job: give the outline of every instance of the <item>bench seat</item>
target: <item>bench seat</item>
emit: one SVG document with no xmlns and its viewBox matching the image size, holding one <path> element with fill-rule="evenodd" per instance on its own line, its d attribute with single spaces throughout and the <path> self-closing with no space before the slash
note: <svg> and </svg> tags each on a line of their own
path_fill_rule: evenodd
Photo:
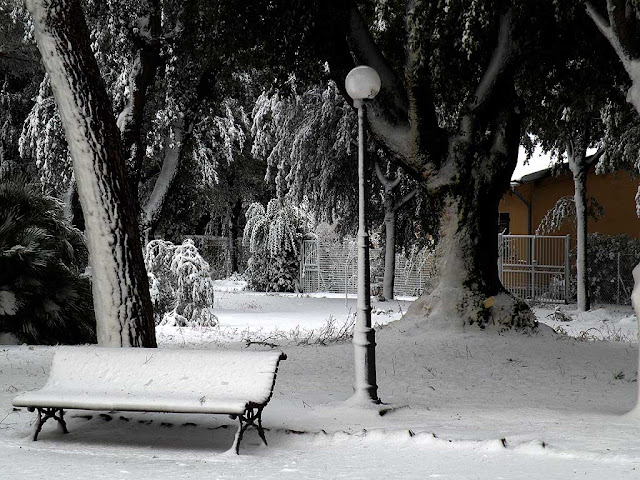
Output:
<svg viewBox="0 0 640 480">
<path fill-rule="evenodd" d="M 38 410 L 39 419 L 34 437 L 35 441 L 44 421 L 51 417 L 58 420 L 66 431 L 66 425 L 63 419 L 64 409 L 183 413 L 224 414 L 239 418 L 240 424 L 234 445 L 238 451 L 243 432 L 250 424 L 257 428 L 262 439 L 266 443 L 261 423 L 261 411 L 271 398 L 279 362 L 287 357 L 282 352 L 226 351 L 95 347 L 57 347 L 46 384 L 40 390 L 24 393 L 13 399 L 13 406 Z"/>
<path fill-rule="evenodd" d="M 93 392 L 92 396 L 82 391 L 56 392 L 38 392 L 23 394 L 13 406 L 32 407 L 49 407 L 54 405 L 63 409 L 77 409 L 111 411 L 148 411 L 170 413 L 184 413 L 225 414 L 236 415 L 244 413 L 248 406 L 246 400 L 217 398 L 211 401 L 206 399 L 202 402 L 189 396 L 181 397 L 165 395 L 149 396 L 141 396 L 134 394 L 107 395 L 100 392 Z"/>
</svg>

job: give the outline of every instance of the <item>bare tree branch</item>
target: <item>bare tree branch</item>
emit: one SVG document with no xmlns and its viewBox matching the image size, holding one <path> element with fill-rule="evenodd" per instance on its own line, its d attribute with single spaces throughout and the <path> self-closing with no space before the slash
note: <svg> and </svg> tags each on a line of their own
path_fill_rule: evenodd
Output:
<svg viewBox="0 0 640 480">
<path fill-rule="evenodd" d="M 396 188 L 399 184 L 401 180 L 400 176 L 398 176 L 393 180 L 392 180 L 384 175 L 381 169 L 379 162 L 375 161 L 375 168 L 376 174 L 380 182 L 383 186 L 386 191 L 391 191 Z"/>
</svg>

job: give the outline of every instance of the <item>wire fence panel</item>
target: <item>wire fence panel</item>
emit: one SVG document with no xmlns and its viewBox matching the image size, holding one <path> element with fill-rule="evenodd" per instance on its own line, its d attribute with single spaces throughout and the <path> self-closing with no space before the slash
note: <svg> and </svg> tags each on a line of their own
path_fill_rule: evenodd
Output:
<svg viewBox="0 0 640 480">
<path fill-rule="evenodd" d="M 631 305 L 631 294 L 634 287 L 634 281 L 632 272 L 635 267 L 640 261 L 640 252 L 636 253 L 607 252 L 609 261 L 605 263 L 601 262 L 597 265 L 589 265 L 589 295 L 592 303 L 627 305 Z"/>
<path fill-rule="evenodd" d="M 340 243 L 332 242 L 325 242 L 313 239 L 303 241 L 301 269 L 300 275 L 303 292 L 357 293 L 357 246 L 355 240 L 347 239 Z M 433 252 L 421 252 L 408 258 L 396 253 L 396 266 L 394 280 L 394 295 L 418 295 L 423 292 L 427 283 L 433 274 Z M 380 292 L 382 287 L 384 250 L 380 249 L 370 249 L 371 277 L 370 281 L 374 295 Z"/>
</svg>

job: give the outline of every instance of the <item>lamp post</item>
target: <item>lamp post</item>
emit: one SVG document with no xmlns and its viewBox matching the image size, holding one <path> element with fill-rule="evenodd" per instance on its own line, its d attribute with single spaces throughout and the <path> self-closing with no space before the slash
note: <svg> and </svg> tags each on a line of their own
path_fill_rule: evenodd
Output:
<svg viewBox="0 0 640 480">
<path fill-rule="evenodd" d="M 355 362 L 355 375 L 354 394 L 350 401 L 357 404 L 381 403 L 377 395 L 375 356 L 375 331 L 371 326 L 370 278 L 369 253 L 369 238 L 365 204 L 366 198 L 365 165 L 365 157 L 364 100 L 374 98 L 379 91 L 381 83 L 379 75 L 373 68 L 366 66 L 360 66 L 351 70 L 345 80 L 345 87 L 358 112 L 358 147 L 359 206 L 358 253 L 357 315 L 354 330 L 353 339 Z"/>
</svg>

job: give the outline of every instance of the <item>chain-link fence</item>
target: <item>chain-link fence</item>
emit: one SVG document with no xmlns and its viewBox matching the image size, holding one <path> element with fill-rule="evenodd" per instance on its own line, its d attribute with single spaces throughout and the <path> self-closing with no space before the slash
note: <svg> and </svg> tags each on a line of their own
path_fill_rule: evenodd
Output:
<svg viewBox="0 0 640 480">
<path fill-rule="evenodd" d="M 329 242 L 308 239 L 303 242 L 300 276 L 303 292 L 357 293 L 357 247 L 354 239 L 345 239 L 341 242 Z M 434 272 L 434 254 L 432 250 L 423 249 L 406 256 L 396 253 L 396 264 L 394 280 L 394 295 L 420 295 Z M 371 287 L 374 294 L 381 293 L 384 270 L 384 249 L 370 248 L 370 259 Z"/>
<path fill-rule="evenodd" d="M 632 272 L 635 267 L 640 261 L 640 252 L 636 253 L 605 252 L 597 258 L 590 259 L 589 272 L 589 292 L 591 303 L 627 305 L 631 305 L 631 294 L 634 287 L 634 281 Z M 573 298 L 575 298 L 575 280 L 572 282 Z M 572 277 L 575 279 L 575 270 Z"/>
<path fill-rule="evenodd" d="M 198 250 L 202 256 L 210 265 L 211 277 L 214 279 L 221 279 L 229 277 L 233 271 L 231 263 L 231 245 L 228 237 L 204 235 L 189 235 L 185 237 L 192 239 Z M 248 249 L 244 249 L 240 238 L 234 242 L 234 249 L 237 260 L 237 272 L 242 273 L 246 268 L 248 257 Z"/>
</svg>

